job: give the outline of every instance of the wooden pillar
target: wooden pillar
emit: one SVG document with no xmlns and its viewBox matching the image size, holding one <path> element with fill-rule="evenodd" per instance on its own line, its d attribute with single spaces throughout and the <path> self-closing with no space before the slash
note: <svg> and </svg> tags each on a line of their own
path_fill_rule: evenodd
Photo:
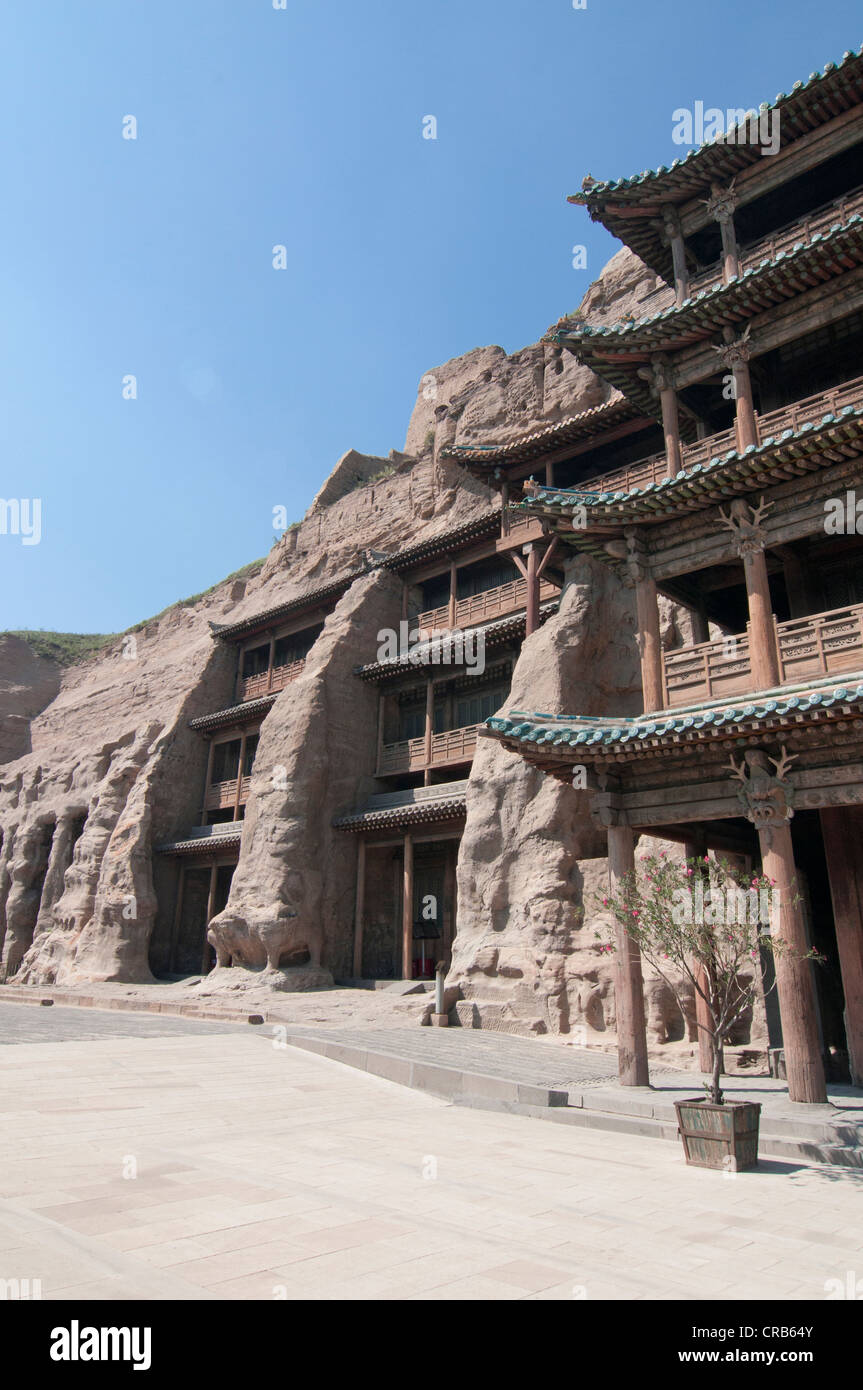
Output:
<svg viewBox="0 0 863 1390">
<path fill-rule="evenodd" d="M 237 822 L 240 818 L 239 813 L 242 795 L 243 776 L 247 736 L 245 729 L 241 735 L 238 767 L 237 786 L 233 814 L 233 821 Z"/>
<path fill-rule="evenodd" d="M 402 621 L 406 621 L 408 616 L 409 592 L 409 586 L 407 580 L 403 580 L 402 587 L 401 612 L 401 617 Z"/>
<path fill-rule="evenodd" d="M 267 693 L 271 692 L 272 688 L 274 665 L 275 645 L 276 641 L 275 634 L 273 631 L 270 638 L 268 661 Z"/>
<path fill-rule="evenodd" d="M 673 477 L 683 468 L 682 458 L 678 406 L 676 390 L 670 383 L 660 387 L 660 401 L 666 453 L 667 476 Z"/>
<path fill-rule="evenodd" d="M 452 945 L 455 933 L 456 860 L 458 851 L 458 841 L 447 842 L 447 854 L 445 866 L 444 887 L 444 907 L 442 931 L 442 951 L 448 967 L 451 959 Z"/>
<path fill-rule="evenodd" d="M 863 807 L 849 807 L 822 808 L 820 816 L 829 875 L 838 951 L 845 1004 L 845 1027 L 852 1081 L 857 1086 L 863 1085 L 863 866 L 859 849 L 863 843 Z"/>
<path fill-rule="evenodd" d="M 180 861 L 175 911 L 173 919 L 168 962 L 168 973 L 174 973 L 176 962 L 176 950 L 182 911 L 185 880 L 185 868 Z"/>
<path fill-rule="evenodd" d="M 771 689 L 780 683 L 780 674 L 776 631 L 769 589 L 769 580 L 764 549 L 755 547 L 745 550 L 742 556 L 749 609 L 749 643 L 752 677 L 757 690 Z"/>
<path fill-rule="evenodd" d="M 636 593 L 639 649 L 640 653 L 644 712 L 648 713 L 664 707 L 662 657 L 657 589 L 655 581 L 640 566 L 641 574 L 636 580 Z"/>
<path fill-rule="evenodd" d="M 669 209 L 664 217 L 664 229 L 667 242 L 671 248 L 677 305 L 681 304 L 689 297 L 690 287 L 688 266 L 687 268 L 685 244 L 682 233 L 679 216 L 675 210 Z"/>
<path fill-rule="evenodd" d="M 545 470 L 545 485 L 550 488 L 554 487 L 554 463 L 550 461 L 546 463 Z"/>
<path fill-rule="evenodd" d="M 353 978 L 362 979 L 363 937 L 365 897 L 366 845 L 365 838 L 361 835 L 358 845 L 353 950 Z"/>
<path fill-rule="evenodd" d="M 618 1065 L 620 1084 L 626 1086 L 649 1086 L 649 1075 L 640 950 L 620 925 L 616 932 L 615 973 L 615 1000 L 618 1040 Z M 608 864 L 610 885 L 613 891 L 620 892 L 627 875 L 635 870 L 634 835 L 630 826 L 610 826 L 608 830 Z"/>
<path fill-rule="evenodd" d="M 384 740 L 386 696 L 384 692 L 380 692 L 378 706 L 377 760 L 376 769 L 380 773 L 381 766 Z"/>
<path fill-rule="evenodd" d="M 732 210 L 726 214 L 720 214 L 718 218 L 722 243 L 723 279 L 726 284 L 739 275 L 739 254 Z"/>
<path fill-rule="evenodd" d="M 207 802 L 211 780 L 214 757 L 215 739 L 211 736 L 209 740 L 209 746 L 204 791 L 203 806 L 200 823 L 202 825 L 207 824 Z"/>
<path fill-rule="evenodd" d="M 529 637 L 539 626 L 539 598 L 538 557 L 536 543 L 531 543 L 523 547 L 523 552 L 527 557 L 527 568 L 526 623 L 525 636 Z"/>
<path fill-rule="evenodd" d="M 403 979 L 408 980 L 412 979 L 413 919 L 414 869 L 413 856 L 413 838 L 411 832 L 405 832 L 404 841 L 403 906 L 402 937 L 402 963 Z"/>
<path fill-rule="evenodd" d="M 217 885 L 218 868 L 215 860 L 211 867 L 207 904 L 201 967 L 201 975 L 208 974 L 209 956 L 210 948 L 207 935 L 210 922 L 215 914 L 215 900 Z"/>
<path fill-rule="evenodd" d="M 450 588 L 448 618 L 448 625 L 451 631 L 456 625 L 457 583 L 457 562 L 453 559 L 450 563 Z"/>
<path fill-rule="evenodd" d="M 501 486 L 501 537 L 508 536 L 510 527 L 509 522 L 508 508 L 509 502 L 509 484 L 507 479 L 504 479 Z"/>
<path fill-rule="evenodd" d="M 425 768 L 424 773 L 424 785 L 430 785 L 431 775 L 432 747 L 434 716 L 435 687 L 433 681 L 430 677 L 427 682 L 425 720 L 424 753 Z"/>
<path fill-rule="evenodd" d="M 809 949 L 801 906 L 798 897 L 790 826 L 784 825 L 759 828 L 763 873 L 773 884 L 774 901 L 779 905 L 771 915 L 771 934 L 788 948 L 774 954 L 777 991 L 782 1028 L 789 1100 L 804 1103 L 824 1103 L 827 1099 L 824 1071 L 820 1045 L 814 986 L 811 963 L 803 957 Z"/>
<path fill-rule="evenodd" d="M 696 645 L 710 640 L 709 621 L 706 608 L 702 602 L 698 607 L 689 610 L 692 622 L 693 640 Z"/>
<path fill-rule="evenodd" d="M 757 446 L 759 442 L 757 423 L 755 414 L 750 369 L 747 361 L 740 361 L 732 366 L 736 404 L 736 429 L 739 451 L 743 453 L 749 446 Z"/>
</svg>

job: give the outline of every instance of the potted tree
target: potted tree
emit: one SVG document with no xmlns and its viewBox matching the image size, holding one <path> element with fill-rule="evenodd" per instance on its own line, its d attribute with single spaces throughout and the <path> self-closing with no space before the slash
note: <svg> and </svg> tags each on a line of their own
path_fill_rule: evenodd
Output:
<svg viewBox="0 0 863 1390">
<path fill-rule="evenodd" d="M 675 1102 L 686 1162 L 699 1166 L 739 1170 L 756 1164 L 760 1103 L 726 1100 L 722 1089 L 723 1045 L 732 1026 L 751 1009 L 764 990 L 759 966 L 762 947 L 777 954 L 788 948 L 770 933 L 771 909 L 775 908 L 775 885 L 764 876 L 740 872 L 722 858 L 674 859 L 662 853 L 641 856 L 638 870 L 626 876 L 620 888 L 602 899 L 602 907 L 639 947 L 643 956 L 669 985 L 685 1018 L 690 1014 L 694 998 L 703 1001 L 703 1009 L 696 1009 L 696 1026 L 709 1034 L 713 1059 L 712 1074 L 704 1097 Z M 607 941 L 603 949 L 615 949 Z"/>
</svg>

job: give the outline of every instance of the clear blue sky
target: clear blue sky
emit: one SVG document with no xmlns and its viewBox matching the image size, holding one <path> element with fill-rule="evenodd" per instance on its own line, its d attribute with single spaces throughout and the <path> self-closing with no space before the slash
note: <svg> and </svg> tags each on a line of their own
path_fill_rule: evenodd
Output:
<svg viewBox="0 0 863 1390">
<path fill-rule="evenodd" d="M 716 6 L 673 0 L 593 0 L 580 12 L 567 0 L 288 0 L 284 11 L 257 0 L 5 0 L 0 17 L 2 355 L 0 359 L 1 496 L 42 498 L 42 541 L 33 547 L 0 535 L 0 627 L 116 632 L 267 552 L 277 503 L 298 519 L 341 453 L 350 446 L 383 454 L 401 446 L 419 378 L 430 367 L 478 345 L 496 343 L 511 352 L 537 339 L 561 313 L 574 307 L 617 244 L 564 199 L 590 170 L 597 179 L 629 175 L 685 153 L 671 141 L 672 110 L 701 100 L 720 107 L 758 105 L 861 42 L 860 0 L 725 0 Z M 580 242 L 590 250 L 588 271 L 572 270 L 571 247 Z M 288 270 L 272 269 L 273 245 L 287 246 Z M 122 378 L 137 376 L 138 400 L 122 399 Z M 126 115 L 138 120 L 138 140 L 121 138 Z M 421 138 L 426 115 L 438 120 L 438 140 Z"/>
</svg>

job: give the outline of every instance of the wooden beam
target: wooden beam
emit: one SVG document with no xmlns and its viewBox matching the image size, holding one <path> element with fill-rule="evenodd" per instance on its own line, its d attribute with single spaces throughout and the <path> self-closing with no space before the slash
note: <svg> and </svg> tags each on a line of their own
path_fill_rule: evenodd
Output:
<svg viewBox="0 0 863 1390">
<path fill-rule="evenodd" d="M 364 836 L 360 836 L 358 846 L 354 926 L 353 957 L 353 975 L 355 979 L 362 979 L 363 939 L 365 899 L 366 851 L 366 841 Z"/>
<path fill-rule="evenodd" d="M 412 979 L 414 864 L 413 857 L 413 837 L 410 831 L 406 831 L 404 837 L 403 909 L 402 928 L 402 977 L 406 980 Z"/>
</svg>

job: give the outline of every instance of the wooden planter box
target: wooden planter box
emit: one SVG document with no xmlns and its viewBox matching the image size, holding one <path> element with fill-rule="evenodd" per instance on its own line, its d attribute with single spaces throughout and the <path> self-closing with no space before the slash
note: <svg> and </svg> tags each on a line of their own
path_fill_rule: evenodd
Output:
<svg viewBox="0 0 863 1390">
<path fill-rule="evenodd" d="M 761 1104 L 753 1102 L 733 1102 L 717 1105 L 704 1099 L 693 1099 L 675 1103 L 679 1130 L 683 1143 L 686 1160 L 689 1164 L 730 1171 L 738 1171 L 755 1166 L 758 1155 L 758 1133 Z"/>
</svg>

